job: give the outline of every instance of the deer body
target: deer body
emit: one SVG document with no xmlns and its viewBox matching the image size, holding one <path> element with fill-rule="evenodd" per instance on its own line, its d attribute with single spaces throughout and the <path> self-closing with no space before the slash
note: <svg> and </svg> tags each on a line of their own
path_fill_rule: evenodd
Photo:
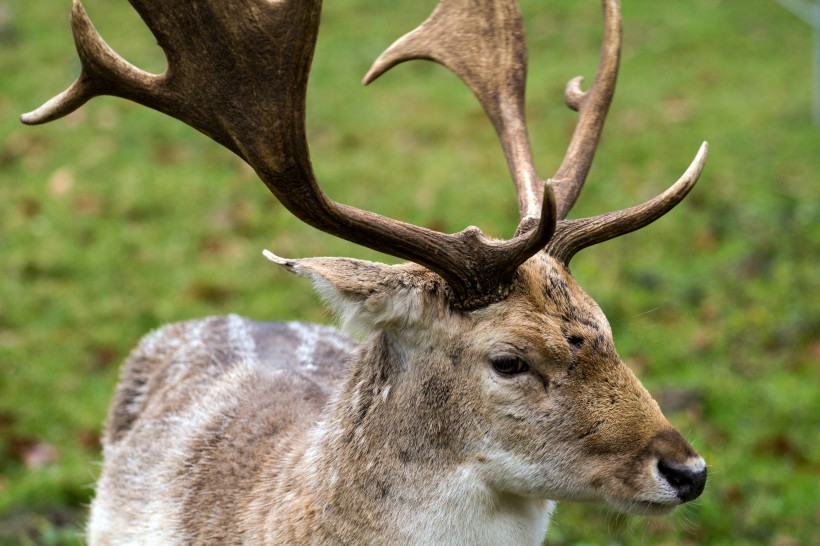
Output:
<svg viewBox="0 0 820 546">
<path fill-rule="evenodd" d="M 520 222 L 511 240 L 492 239 L 473 226 L 449 235 L 337 203 L 324 194 L 312 171 L 304 126 L 307 80 L 320 18 L 320 0 L 130 0 L 165 51 L 169 67 L 162 75 L 148 74 L 119 57 L 96 31 L 78 0 L 71 17 L 83 73 L 69 89 L 21 119 L 33 125 L 62 117 L 99 94 L 113 94 L 161 111 L 189 124 L 244 159 L 288 210 L 313 227 L 410 262 L 394 266 L 343 258 L 270 259 L 286 270 L 310 279 L 347 329 L 365 336 L 359 346 L 331 328 L 307 325 L 259 323 L 233 316 L 167 326 L 146 337 L 126 362 L 103 442 L 105 463 L 91 511 L 90 544 L 537 544 L 543 539 L 556 500 L 600 501 L 626 512 L 660 515 L 702 494 L 706 478 L 705 462 L 667 421 L 654 401 L 618 356 L 605 315 L 574 281 L 567 266 L 577 251 L 646 226 L 673 208 L 693 187 L 706 161 L 706 142 L 681 178 L 663 193 L 641 205 L 588 218 L 566 219 L 587 177 L 615 88 L 621 41 L 619 1 L 603 0 L 604 34 L 598 71 L 590 89 L 582 92 L 580 78 L 569 81 L 564 100 L 580 116 L 561 165 L 550 179 L 537 176 L 524 115 L 526 56 L 523 21 L 516 0 L 442 0 L 426 21 L 386 49 L 364 78 L 367 84 L 402 61 L 431 59 L 454 71 L 471 88 L 497 131 L 518 197 Z"/>
<path fill-rule="evenodd" d="M 656 471 L 661 460 L 670 466 L 700 468 L 702 461 L 662 416 L 655 403 L 615 354 L 604 315 L 553 259 L 539 254 L 525 264 L 507 302 L 471 312 L 453 313 L 435 276 L 415 265 L 389 266 L 346 260 L 321 259 L 286 262 L 282 265 L 310 278 L 354 328 L 372 330 L 360 346 L 328 327 L 258 323 L 233 316 L 168 326 L 146 337 L 129 358 L 107 426 L 104 467 L 89 527 L 90 543 L 201 544 L 540 544 L 556 499 L 605 500 L 645 512 L 663 512 L 680 502 L 679 491 Z M 518 353 L 533 366 L 527 375 L 506 377 L 492 368 L 493 357 Z"/>
<path fill-rule="evenodd" d="M 477 461 L 443 464 L 436 450 L 417 456 L 429 442 L 414 422 L 406 424 L 401 444 L 371 449 L 397 433 L 363 426 L 353 442 L 342 435 L 356 424 L 347 422 L 343 406 L 355 398 L 359 405 L 351 411 L 366 412 L 366 406 L 387 405 L 390 390 L 376 381 L 347 384 L 335 399 L 331 395 L 343 378 L 344 363 L 353 365 L 352 374 L 375 378 L 386 363 L 381 361 L 387 340 L 383 334 L 357 350 L 351 341 L 330 328 L 301 324 L 257 323 L 234 315 L 170 325 L 146 337 L 134 351 L 126 365 L 105 438 L 105 467 L 98 485 L 88 532 L 89 544 L 539 544 L 545 533 L 552 502 L 498 494 L 477 480 Z"/>
</svg>

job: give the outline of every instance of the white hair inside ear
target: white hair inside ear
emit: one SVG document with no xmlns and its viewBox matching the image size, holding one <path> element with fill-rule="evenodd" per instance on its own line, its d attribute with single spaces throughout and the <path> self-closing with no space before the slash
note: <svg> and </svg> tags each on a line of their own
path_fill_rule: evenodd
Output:
<svg viewBox="0 0 820 546">
<path fill-rule="evenodd" d="M 422 316 L 424 305 L 422 288 L 406 264 L 397 266 L 347 258 L 324 258 L 286 259 L 264 250 L 265 257 L 291 273 L 310 279 L 321 299 L 329 306 L 340 322 L 343 329 L 351 334 L 364 335 L 377 328 L 389 330 L 409 327 L 418 322 Z M 410 263 L 411 270 L 419 267 Z"/>
</svg>

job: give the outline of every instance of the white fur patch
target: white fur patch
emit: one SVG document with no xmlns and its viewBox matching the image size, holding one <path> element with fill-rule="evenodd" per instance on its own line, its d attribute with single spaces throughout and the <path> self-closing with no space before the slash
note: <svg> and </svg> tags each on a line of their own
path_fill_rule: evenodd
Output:
<svg viewBox="0 0 820 546">
<path fill-rule="evenodd" d="M 408 287 L 388 292 L 377 292 L 365 298 L 357 299 L 341 293 L 333 284 L 320 275 L 312 272 L 307 272 L 307 276 L 311 279 L 318 294 L 330 307 L 340 322 L 343 332 L 359 335 L 364 335 L 378 328 L 392 329 L 406 327 L 419 321 L 422 314 L 422 299 L 418 288 Z"/>
<path fill-rule="evenodd" d="M 406 519 L 402 524 L 410 542 L 420 544 L 452 545 L 477 544 L 490 546 L 523 545 L 537 546 L 542 543 L 556 504 L 552 501 L 520 497 L 501 494 L 488 486 L 481 477 L 483 463 L 468 463 L 450 476 L 445 476 L 440 480 L 432 503 L 401 517 Z"/>
</svg>

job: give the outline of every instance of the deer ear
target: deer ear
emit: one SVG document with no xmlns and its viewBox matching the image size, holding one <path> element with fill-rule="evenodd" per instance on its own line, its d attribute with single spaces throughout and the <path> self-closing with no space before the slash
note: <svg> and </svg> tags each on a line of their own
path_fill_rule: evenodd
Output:
<svg viewBox="0 0 820 546">
<path fill-rule="evenodd" d="M 262 253 L 270 260 L 290 272 L 310 279 L 319 295 L 332 309 L 339 318 L 345 330 L 363 334 L 377 328 L 391 329 L 410 325 L 420 318 L 422 303 L 422 287 L 411 281 L 405 267 L 347 258 L 309 258 L 294 260 L 281 258 L 266 250 Z"/>
</svg>

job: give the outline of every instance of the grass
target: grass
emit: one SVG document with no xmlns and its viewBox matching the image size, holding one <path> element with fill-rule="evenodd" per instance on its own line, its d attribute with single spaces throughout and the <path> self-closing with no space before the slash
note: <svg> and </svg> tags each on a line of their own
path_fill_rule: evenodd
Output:
<svg viewBox="0 0 820 546">
<path fill-rule="evenodd" d="M 584 252 L 573 260 L 575 276 L 608 314 L 622 355 L 710 464 L 710 481 L 702 498 L 669 518 L 624 517 L 598 506 L 561 504 L 547 539 L 550 544 L 819 545 L 820 401 L 817 364 L 820 360 L 820 127 L 811 124 L 811 30 L 773 1 L 694 0 L 690 2 L 624 1 L 625 48 L 618 92 L 590 180 L 573 215 L 584 216 L 634 204 L 659 192 L 678 177 L 705 138 L 712 152 L 701 183 L 679 208 L 645 230 Z M 0 0 L 0 359 L 0 544 L 76 544 L 98 468 L 100 430 L 123 357 L 145 332 L 167 322 L 232 311 L 259 319 L 328 321 L 306 283 L 267 266 L 259 251 L 267 247 L 284 256 L 337 255 L 389 259 L 317 232 L 293 219 L 237 159 L 194 131 L 159 114 L 112 98 L 96 99 L 68 118 L 39 128 L 22 127 L 16 119 L 68 85 L 79 71 L 67 22 L 68 0 Z M 509 237 L 517 222 L 515 200 L 494 134 L 469 91 L 453 76 L 432 63 L 403 64 L 363 91 L 358 81 L 381 50 L 428 14 L 434 2 L 387 3 L 340 0 L 327 3 L 310 87 L 309 126 L 314 166 L 326 191 L 336 200 L 451 233 L 473 223 L 495 236 Z M 562 106 L 563 83 L 577 74 L 593 76 L 600 33 L 598 2 L 544 2 L 522 1 L 530 45 L 528 111 L 535 155 L 542 174 L 557 167 L 576 117 Z M 162 71 L 163 57 L 127 3 L 87 0 L 86 7 L 104 37 L 129 60 L 149 70 Z"/>
</svg>

